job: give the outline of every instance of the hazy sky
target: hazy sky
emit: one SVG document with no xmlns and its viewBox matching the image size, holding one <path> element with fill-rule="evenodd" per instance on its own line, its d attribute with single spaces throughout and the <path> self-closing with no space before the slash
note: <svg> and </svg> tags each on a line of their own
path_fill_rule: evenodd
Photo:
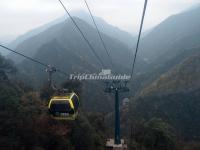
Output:
<svg viewBox="0 0 200 150">
<path fill-rule="evenodd" d="M 0 19 L 1 17 L 0 26 L 0 41 L 2 37 L 4 38 L 15 37 L 43 24 L 50 22 L 50 21 L 62 16 L 66 13 L 58 2 L 58 0 L 0 0 Z M 95 15 L 101 17 L 111 24 L 130 32 L 137 32 L 144 2 L 144 0 L 87 0 L 94 14 Z M 199 3 L 200 3 L 200 0 L 149 0 L 146 19 L 145 22 L 144 31 L 156 25 L 169 16 L 172 15 Z M 64 3 L 69 10 L 83 9 L 87 11 L 83 0 L 63 0 Z"/>
</svg>

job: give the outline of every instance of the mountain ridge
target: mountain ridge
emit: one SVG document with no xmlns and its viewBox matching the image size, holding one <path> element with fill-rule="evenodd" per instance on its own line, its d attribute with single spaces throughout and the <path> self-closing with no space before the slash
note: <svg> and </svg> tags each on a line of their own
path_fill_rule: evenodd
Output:
<svg viewBox="0 0 200 150">
<path fill-rule="evenodd" d="M 192 10 L 185 12 L 180 13 L 169 17 L 158 25 L 146 36 L 141 40 L 141 48 L 140 55 L 145 58 L 149 60 L 151 62 L 158 58 L 162 55 L 168 51 L 172 50 L 175 46 L 180 48 L 181 43 L 182 44 L 190 44 L 192 43 L 186 41 L 191 38 L 195 39 L 197 34 L 199 36 L 200 30 L 199 32 L 200 20 L 199 12 L 200 14 L 200 7 L 199 7 Z M 194 43 L 199 46 L 200 46 L 199 42 Z M 183 36 L 185 40 L 182 40 Z M 198 40 L 200 37 L 198 36 Z M 191 48 L 191 45 L 190 47 L 187 48 Z"/>
<path fill-rule="evenodd" d="M 111 25 L 105 21 L 101 18 L 96 16 L 94 16 L 94 18 L 98 26 L 99 26 L 99 30 L 105 34 L 106 34 L 111 37 L 116 39 L 119 40 L 125 44 L 128 44 L 129 46 L 133 46 L 132 42 L 132 39 L 134 42 L 134 37 L 130 34 L 127 32 L 120 29 L 116 27 Z M 9 47 L 14 48 L 15 48 L 21 43 L 27 39 L 37 35 L 38 34 L 50 28 L 55 25 L 67 21 L 65 20 L 70 18 L 65 16 L 67 15 L 65 15 L 63 16 L 43 25 L 41 25 L 41 26 L 31 30 L 22 35 L 21 35 L 14 40 L 9 44 Z M 92 21 L 91 18 L 88 13 L 82 10 L 77 10 L 79 11 L 72 11 L 71 14 L 73 17 L 81 19 L 85 21 L 92 26 L 94 26 Z M 124 38 L 126 39 L 123 39 Z M 128 40 L 129 39 L 131 40 Z"/>
<path fill-rule="evenodd" d="M 178 92 L 179 91 L 189 91 L 193 88 L 195 89 L 200 88 L 200 81 L 198 77 L 200 74 L 199 66 L 200 64 L 200 53 L 197 53 L 187 58 L 179 64 L 174 67 L 171 69 L 166 73 L 161 75 L 160 78 L 159 78 L 150 85 L 145 88 L 141 93 L 142 96 L 150 94 L 151 95 L 158 93 L 157 94 Z"/>
</svg>

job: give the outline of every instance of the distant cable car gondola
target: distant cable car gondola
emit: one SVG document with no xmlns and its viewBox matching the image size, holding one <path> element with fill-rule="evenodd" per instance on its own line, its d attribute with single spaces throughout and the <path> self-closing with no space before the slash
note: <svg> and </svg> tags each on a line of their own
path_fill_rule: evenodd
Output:
<svg viewBox="0 0 200 150">
<path fill-rule="evenodd" d="M 78 114 L 78 108 L 80 103 L 79 102 L 79 98 L 74 92 L 72 93 L 68 93 L 63 96 L 56 96 L 52 97 L 50 101 L 48 106 L 49 112 L 53 118 L 57 119 L 74 120 L 75 120 Z"/>
</svg>

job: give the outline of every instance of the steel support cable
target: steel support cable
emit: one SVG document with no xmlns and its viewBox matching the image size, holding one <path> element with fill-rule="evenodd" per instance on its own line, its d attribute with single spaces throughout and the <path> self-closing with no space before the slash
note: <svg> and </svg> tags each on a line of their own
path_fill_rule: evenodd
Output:
<svg viewBox="0 0 200 150">
<path fill-rule="evenodd" d="M 87 0 L 84 0 L 86 6 L 88 10 L 94 25 L 97 31 L 99 37 L 104 49 L 105 49 L 106 52 L 110 62 L 112 68 L 114 68 L 113 62 L 109 52 L 105 43 L 102 36 L 101 35 L 100 31 L 96 23 L 92 12 L 87 2 Z"/>
<path fill-rule="evenodd" d="M 133 75 L 135 67 L 136 60 L 139 46 L 141 35 L 142 30 L 145 16 L 147 6 L 148 0 L 145 0 L 143 11 L 142 16 L 140 27 L 137 41 L 135 53 L 133 62 L 132 67 L 131 74 L 131 78 L 130 81 L 133 77 Z"/>
<path fill-rule="evenodd" d="M 68 15 L 75 26 L 80 33 L 83 38 L 88 45 L 90 49 L 91 49 L 93 53 L 100 63 L 100 64 L 104 69 L 105 67 L 105 66 L 103 62 L 96 52 L 95 50 L 89 41 L 84 34 L 80 28 L 77 24 L 76 22 L 71 15 L 65 6 L 62 2 L 61 0 L 58 0 L 64 9 L 65 11 Z"/>
<path fill-rule="evenodd" d="M 48 68 L 51 66 L 48 64 L 46 64 L 37 60 L 23 54 L 16 51 L 1 44 L 0 43 L 0 47 L 1 47 L 11 52 L 17 54 L 15 55 L 19 55 L 27 59 L 40 65 L 44 67 Z M 61 70 L 56 68 L 56 72 L 58 72 L 66 76 L 67 76 L 67 72 L 66 74 L 65 72 Z"/>
</svg>

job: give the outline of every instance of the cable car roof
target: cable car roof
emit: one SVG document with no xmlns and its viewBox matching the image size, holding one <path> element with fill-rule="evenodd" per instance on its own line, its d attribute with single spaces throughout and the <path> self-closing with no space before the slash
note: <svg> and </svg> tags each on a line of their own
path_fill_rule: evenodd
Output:
<svg viewBox="0 0 200 150">
<path fill-rule="evenodd" d="M 71 97 L 75 94 L 73 93 L 68 93 L 63 96 L 53 96 L 52 99 L 55 100 L 60 100 L 67 99 L 71 99 Z"/>
</svg>

